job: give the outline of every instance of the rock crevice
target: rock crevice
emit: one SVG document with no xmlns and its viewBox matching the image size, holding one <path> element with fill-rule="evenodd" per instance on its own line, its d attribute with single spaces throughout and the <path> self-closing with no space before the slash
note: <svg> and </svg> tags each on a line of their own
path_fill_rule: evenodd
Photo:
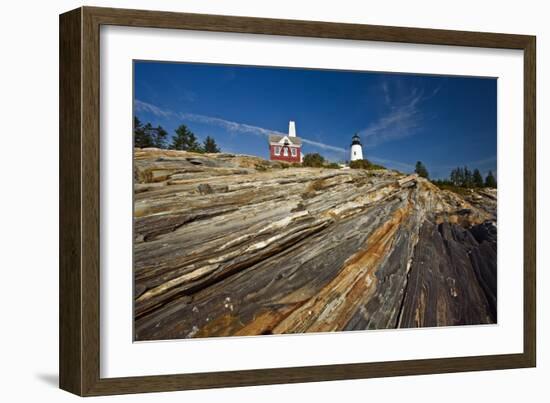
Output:
<svg viewBox="0 0 550 403">
<path fill-rule="evenodd" d="M 496 323 L 496 193 L 489 190 L 464 197 L 438 188 L 425 179 L 388 170 L 375 171 L 292 167 L 254 157 L 226 154 L 202 154 L 152 149 L 137 149 L 135 153 L 134 232 L 134 308 L 136 341 L 198 337 L 270 334 Z"/>
</svg>

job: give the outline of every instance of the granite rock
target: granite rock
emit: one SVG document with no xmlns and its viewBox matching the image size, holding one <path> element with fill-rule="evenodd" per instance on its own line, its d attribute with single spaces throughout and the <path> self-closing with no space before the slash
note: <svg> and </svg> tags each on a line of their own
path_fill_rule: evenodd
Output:
<svg viewBox="0 0 550 403">
<path fill-rule="evenodd" d="M 136 149 L 134 169 L 134 307 L 136 340 L 151 340 L 219 336 L 271 334 L 496 323 L 496 191 L 488 190 L 465 197 L 439 189 L 425 179 L 388 170 L 375 171 L 294 167 L 249 156 L 228 154 L 203 154 L 153 149 Z"/>
</svg>

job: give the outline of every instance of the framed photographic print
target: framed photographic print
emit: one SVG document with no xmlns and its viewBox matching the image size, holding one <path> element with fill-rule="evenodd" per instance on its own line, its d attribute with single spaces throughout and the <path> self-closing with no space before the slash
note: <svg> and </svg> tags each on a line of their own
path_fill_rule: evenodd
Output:
<svg viewBox="0 0 550 403">
<path fill-rule="evenodd" d="M 83 7 L 60 16 L 60 387 L 81 396 L 531 367 L 536 363 L 535 288 L 535 37 L 531 36 Z"/>
</svg>

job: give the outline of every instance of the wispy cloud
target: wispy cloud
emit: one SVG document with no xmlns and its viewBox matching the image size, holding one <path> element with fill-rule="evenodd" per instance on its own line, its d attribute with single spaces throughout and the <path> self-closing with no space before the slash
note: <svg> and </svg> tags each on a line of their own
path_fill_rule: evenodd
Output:
<svg viewBox="0 0 550 403">
<path fill-rule="evenodd" d="M 158 117 L 165 118 L 169 118 L 174 116 L 173 112 L 168 110 L 162 109 L 156 106 L 149 103 L 143 102 L 139 100 L 134 100 L 134 106 L 135 110 L 139 112 L 148 112 Z"/>
<path fill-rule="evenodd" d="M 263 136 L 267 136 L 270 134 L 278 134 L 282 135 L 286 134 L 268 129 L 252 125 L 227 120 L 220 118 L 197 114 L 187 113 L 178 113 L 176 116 L 183 120 L 212 125 L 224 128 L 229 132 L 233 132 Z"/>
<path fill-rule="evenodd" d="M 160 118 L 175 118 L 190 122 L 194 122 L 221 127 L 231 133 L 238 133 L 266 137 L 271 134 L 282 135 L 287 135 L 285 133 L 270 129 L 243 123 L 228 120 L 221 118 L 198 114 L 177 112 L 162 108 L 136 99 L 134 103 L 136 111 L 147 112 L 152 114 Z M 311 140 L 300 135 L 303 143 L 316 148 L 327 151 L 327 152 L 333 160 L 340 161 L 348 159 L 349 150 L 345 148 L 331 145 L 318 141 Z M 382 164 L 389 167 L 405 171 L 412 171 L 415 167 L 410 164 L 369 155 L 368 158 L 374 162 Z"/>
<path fill-rule="evenodd" d="M 147 112 L 161 118 L 178 118 L 182 120 L 211 125 L 221 127 L 232 133 L 240 133 L 267 137 L 269 134 L 286 135 L 285 133 L 270 129 L 252 125 L 228 120 L 216 117 L 198 114 L 177 112 L 161 108 L 156 106 L 136 99 L 134 103 L 136 111 Z M 330 151 L 344 154 L 348 152 L 345 148 L 339 147 L 308 139 L 301 136 L 302 142 L 311 146 Z"/>
<path fill-rule="evenodd" d="M 187 113 L 181 113 L 177 116 L 183 120 L 219 126 L 231 132 L 258 135 L 266 137 L 271 134 L 282 135 L 288 134 L 274 130 L 256 126 L 209 116 Z M 322 149 L 340 153 L 345 153 L 348 151 L 341 147 L 334 146 L 317 141 L 307 139 L 300 135 L 303 143 Z"/>
<path fill-rule="evenodd" d="M 431 96 L 430 94 L 430 98 L 438 94 L 441 89 L 441 86 L 440 86 L 438 87 L 437 87 L 433 90 Z"/>
<path fill-rule="evenodd" d="M 386 105 L 390 105 L 391 103 L 391 97 L 389 91 L 388 83 L 385 81 L 383 81 L 381 86 L 383 94 L 384 94 L 384 98 Z"/>
<path fill-rule="evenodd" d="M 423 88 L 412 88 L 408 93 L 403 93 L 403 89 L 400 85 L 395 85 L 391 87 L 387 81 L 383 81 L 379 87 L 386 106 L 388 107 L 388 112 L 359 132 L 365 141 L 365 147 L 371 148 L 383 143 L 404 138 L 416 134 L 421 130 L 425 115 L 420 107 L 422 103 L 436 96 L 442 88 L 438 87 L 427 93 Z"/>
<path fill-rule="evenodd" d="M 344 148 L 325 144 L 317 141 L 314 141 L 301 137 L 303 143 L 316 147 L 327 150 L 333 151 L 335 152 L 346 153 L 349 151 L 345 149 Z"/>
<path fill-rule="evenodd" d="M 195 102 L 197 98 L 197 94 L 193 91 L 186 89 L 182 91 L 181 90 L 180 98 L 182 101 L 190 103 Z"/>
<path fill-rule="evenodd" d="M 423 115 L 419 107 L 419 103 L 423 100 L 424 91 L 414 89 L 412 93 L 399 103 L 390 104 L 390 111 L 364 129 L 360 131 L 360 135 L 364 138 L 366 147 L 370 148 L 382 143 L 407 137 L 417 133 L 421 126 Z M 386 94 L 385 99 L 391 103 L 391 98 Z"/>
</svg>

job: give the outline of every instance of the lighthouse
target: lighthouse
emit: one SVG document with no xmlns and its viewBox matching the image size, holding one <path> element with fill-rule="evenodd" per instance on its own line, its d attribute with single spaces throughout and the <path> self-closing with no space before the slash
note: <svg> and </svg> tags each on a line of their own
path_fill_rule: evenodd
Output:
<svg viewBox="0 0 550 403">
<path fill-rule="evenodd" d="M 351 149 L 351 153 L 350 160 L 353 161 L 358 160 L 362 160 L 363 158 L 362 147 L 361 143 L 360 138 L 356 133 L 352 138 Z"/>
<path fill-rule="evenodd" d="M 288 133 L 289 137 L 296 137 L 296 131 L 295 122 L 293 121 L 289 121 L 289 126 Z"/>
</svg>

